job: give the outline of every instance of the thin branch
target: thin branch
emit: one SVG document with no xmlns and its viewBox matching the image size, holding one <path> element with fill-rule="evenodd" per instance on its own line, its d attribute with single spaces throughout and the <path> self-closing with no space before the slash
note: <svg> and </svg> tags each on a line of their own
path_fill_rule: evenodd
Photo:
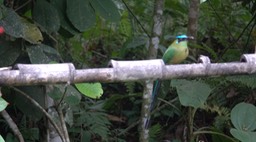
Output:
<svg viewBox="0 0 256 142">
<path fill-rule="evenodd" d="M 248 36 L 247 37 L 246 45 L 243 47 L 243 49 L 242 53 L 244 53 L 246 48 L 248 47 L 249 41 L 251 36 L 249 35 L 252 34 L 253 30 L 256 25 L 256 21 L 254 21 L 254 23 L 251 28 Z"/>
<path fill-rule="evenodd" d="M 24 142 L 24 139 L 20 131 L 19 130 L 19 129 L 8 113 L 4 110 L 0 112 L 2 113 L 1 114 L 8 124 L 16 137 L 18 138 L 19 142 Z"/>
<path fill-rule="evenodd" d="M 61 99 L 60 100 L 56 106 L 57 110 L 60 106 L 60 105 L 63 101 L 67 94 L 67 87 L 68 87 L 66 83 L 65 87 L 64 92 Z"/>
<path fill-rule="evenodd" d="M 245 26 L 243 30 L 237 38 L 234 37 L 231 33 L 228 27 L 227 26 L 220 17 L 220 16 L 216 11 L 216 10 L 211 3 L 211 0 L 209 0 L 208 3 L 213 10 L 219 20 L 223 25 L 229 34 L 232 38 L 232 42 L 233 41 L 227 48 L 225 48 L 219 56 L 218 60 L 216 61 L 219 61 L 222 57 L 228 50 L 229 49 L 237 43 L 242 36 L 246 30 L 250 25 L 254 20 L 255 22 L 256 16 L 256 14 L 254 14 L 254 15 L 247 25 Z"/>
<path fill-rule="evenodd" d="M 150 36 L 144 27 L 135 15 L 132 11 L 124 0 L 122 0 L 123 3 L 129 12 L 134 18 L 144 32 L 148 37 L 149 39 L 150 37 Z"/>
<path fill-rule="evenodd" d="M 208 3 L 213 10 L 219 20 L 225 28 L 228 33 L 232 38 L 234 40 L 235 40 L 234 36 L 232 34 L 229 29 L 229 28 L 225 22 L 224 24 L 224 22 L 221 18 L 219 14 L 217 13 L 215 8 L 214 7 L 211 3 L 211 0 L 209 0 Z"/>
<path fill-rule="evenodd" d="M 171 104 L 178 100 L 178 97 L 177 97 L 173 99 L 158 107 L 151 112 L 151 116 L 152 115 L 158 112 L 166 107 L 170 106 L 170 104 Z M 138 120 L 130 125 L 120 133 L 119 132 L 118 136 L 122 136 L 123 135 L 127 132 L 135 127 L 140 124 L 141 120 L 142 119 L 138 119 Z M 176 125 L 175 123 L 173 126 Z M 162 101 L 161 98 L 160 101 Z M 178 121 L 177 123 L 179 123 Z"/>
<path fill-rule="evenodd" d="M 60 136 L 63 142 L 65 141 L 64 136 L 62 133 L 61 129 L 59 128 L 52 118 L 44 109 L 41 105 L 28 95 L 26 93 L 15 87 L 13 87 L 11 86 L 10 88 L 18 92 L 26 98 L 34 105 L 40 110 L 41 110 L 41 112 L 45 115 L 56 130 Z"/>
<path fill-rule="evenodd" d="M 59 106 L 59 108 L 57 108 L 57 110 L 60 120 L 62 128 L 65 138 L 66 142 L 70 142 L 70 141 L 67 128 L 66 125 L 63 114 L 62 110 Z"/>
<path fill-rule="evenodd" d="M 2 111 L 1 112 L 2 117 L 6 120 L 6 121 L 16 137 L 17 137 L 20 142 L 24 142 L 24 139 L 20 131 L 19 130 L 19 129 L 15 123 L 6 110 L 4 110 Z M 1 87 L 0 88 L 0 97 L 4 95 L 2 95 Z"/>
<path fill-rule="evenodd" d="M 193 133 L 194 135 L 205 134 L 210 134 L 219 135 L 224 137 L 232 141 L 233 142 L 237 142 L 235 139 L 224 134 L 219 132 L 209 131 L 197 131 Z"/>
<path fill-rule="evenodd" d="M 25 6 L 31 2 L 33 0 L 29 0 L 25 2 L 22 4 L 22 5 L 15 9 L 15 11 L 17 11 Z"/>
</svg>

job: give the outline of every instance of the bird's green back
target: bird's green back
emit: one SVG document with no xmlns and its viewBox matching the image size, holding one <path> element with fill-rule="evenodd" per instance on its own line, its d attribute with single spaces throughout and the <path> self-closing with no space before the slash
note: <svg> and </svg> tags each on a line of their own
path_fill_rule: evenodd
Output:
<svg viewBox="0 0 256 142">
<path fill-rule="evenodd" d="M 177 64 L 181 62 L 186 59 L 186 58 L 188 55 L 188 51 L 187 42 L 186 40 L 178 42 L 178 39 L 176 39 L 168 48 L 164 54 L 162 60 L 163 58 L 164 63 L 169 64 Z"/>
</svg>

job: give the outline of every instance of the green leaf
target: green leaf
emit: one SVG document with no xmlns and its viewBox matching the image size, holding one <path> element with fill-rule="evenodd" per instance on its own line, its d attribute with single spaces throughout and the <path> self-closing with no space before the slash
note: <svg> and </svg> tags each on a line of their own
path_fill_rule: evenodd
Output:
<svg viewBox="0 0 256 142">
<path fill-rule="evenodd" d="M 88 29 L 94 25 L 96 20 L 95 14 L 94 13 L 92 9 L 89 4 L 89 1 L 87 0 L 67 0 L 67 15 L 69 19 L 75 28 L 82 32 Z"/>
<path fill-rule="evenodd" d="M 12 104 L 15 104 L 17 108 L 23 112 L 25 116 L 26 115 L 29 116 L 35 120 L 36 121 L 41 119 L 43 115 L 42 111 L 37 107 L 30 102 L 30 100 L 29 100 L 18 93 L 13 94 L 13 99 L 8 101 Z M 46 105 L 45 104 L 45 95 L 44 88 L 43 88 L 40 86 L 28 86 L 24 87 L 19 87 L 18 89 L 22 91 L 31 97 L 42 106 Z"/>
<path fill-rule="evenodd" d="M 130 20 L 128 11 L 124 11 L 122 14 L 121 20 L 119 26 L 119 30 L 121 35 L 123 35 L 127 37 L 131 37 L 132 33 L 132 28 Z"/>
<path fill-rule="evenodd" d="M 256 88 L 256 83 L 255 85 L 256 79 L 256 74 L 251 74 L 253 75 L 241 75 L 227 76 L 226 78 L 228 81 L 242 83 L 240 84 L 246 85 L 246 86 L 251 88 L 254 89 Z"/>
<path fill-rule="evenodd" d="M 43 41 L 43 37 L 41 32 L 38 27 L 34 24 L 31 23 L 27 20 L 23 18 L 21 18 L 21 22 L 23 25 L 23 37 L 22 35 L 23 39 L 24 39 L 29 42 L 33 44 L 39 44 Z"/>
<path fill-rule="evenodd" d="M 69 87 L 68 85 L 66 89 L 65 87 L 65 85 L 53 85 L 53 87 L 49 93 L 46 94 L 48 95 L 55 100 L 58 100 L 62 98 L 63 97 L 64 97 L 65 102 L 70 105 L 75 105 L 79 104 L 81 99 L 81 95 L 74 87 L 69 85 Z M 62 95 L 66 95 L 64 96 Z M 66 90 L 66 93 L 65 91 Z"/>
<path fill-rule="evenodd" d="M 61 99 L 63 95 L 63 94 L 62 90 L 61 92 L 62 86 L 60 90 L 60 86 L 62 85 L 54 85 L 52 89 L 50 90 L 52 91 L 50 91 L 46 94 L 56 101 L 57 100 Z"/>
<path fill-rule="evenodd" d="M 246 103 L 239 103 L 232 109 L 231 114 L 231 121 L 236 129 L 244 131 L 252 131 L 256 129 L 256 107 L 254 105 Z"/>
<path fill-rule="evenodd" d="M 21 23 L 21 19 L 19 15 L 13 10 L 9 8 L 1 7 L 2 12 L 3 10 L 3 15 L 4 15 L 2 19 L 0 21 L 0 25 L 4 27 L 5 31 L 5 33 L 11 36 L 16 38 L 20 38 L 23 37 L 23 24 Z"/>
<path fill-rule="evenodd" d="M 57 32 L 59 30 L 60 26 L 60 19 L 57 11 L 50 3 L 45 0 L 37 0 L 35 3 L 33 13 L 33 19 L 43 27 L 46 31 L 50 33 L 53 32 Z"/>
<path fill-rule="evenodd" d="M 239 49 L 227 49 L 227 50 L 223 56 L 222 58 L 225 60 L 232 61 L 236 61 L 240 60 L 241 52 Z"/>
<path fill-rule="evenodd" d="M 6 66 L 10 66 L 11 65 L 16 61 L 19 56 L 21 52 L 21 47 L 16 44 L 17 43 L 10 42 L 3 40 L 0 39 L 1 44 L 0 47 L 0 55 L 1 57 L 5 57 L 4 60 L 0 60 L 0 67 Z"/>
<path fill-rule="evenodd" d="M 81 97 L 80 93 L 72 86 L 68 86 L 67 89 L 67 93 L 66 91 L 67 95 L 65 98 L 65 102 L 69 104 L 70 105 L 76 105 L 80 103 Z"/>
<path fill-rule="evenodd" d="M 154 140 L 155 139 L 159 138 L 159 137 L 161 134 L 161 129 L 162 129 L 160 124 L 156 124 L 152 126 L 151 125 L 149 132 L 150 139 Z"/>
<path fill-rule="evenodd" d="M 40 44 L 43 39 L 41 32 L 35 24 L 31 23 L 25 19 L 21 17 L 11 9 L 7 8 L 2 8 L 4 15 L 3 19 L 0 20 L 0 25 L 4 27 L 6 34 L 7 34 L 16 38 L 22 38 L 29 42 L 33 44 Z"/>
<path fill-rule="evenodd" d="M 205 102 L 208 96 L 210 95 L 211 89 L 209 85 L 205 83 L 200 81 L 196 81 L 192 80 L 193 81 L 180 79 L 178 80 L 172 80 L 172 81 L 171 85 L 175 87 L 176 87 L 179 99 L 182 105 L 187 106 L 191 106 L 195 108 L 202 107 Z"/>
<path fill-rule="evenodd" d="M 19 142 L 17 138 L 11 133 L 8 133 L 6 137 L 5 138 L 6 142 Z"/>
<path fill-rule="evenodd" d="M 39 139 L 39 129 L 37 128 L 28 128 L 22 131 L 22 136 L 25 138 L 23 139 L 28 139 L 32 141 L 38 141 Z"/>
<path fill-rule="evenodd" d="M 90 2 L 95 10 L 100 14 L 103 18 L 112 22 L 118 22 L 120 19 L 120 15 L 116 5 L 114 4 L 112 0 L 90 0 Z"/>
<path fill-rule="evenodd" d="M 91 142 L 91 135 L 89 131 L 82 131 L 81 142 Z"/>
<path fill-rule="evenodd" d="M 67 17 L 66 12 L 66 4 L 67 4 L 66 0 L 50 0 L 50 3 L 55 7 L 58 12 L 60 20 L 61 26 L 63 29 L 74 35 L 79 33 L 71 23 Z M 58 31 L 61 32 L 61 31 L 62 30 Z"/>
<path fill-rule="evenodd" d="M 9 102 L 6 102 L 1 96 L 0 98 L 0 113 L 2 111 L 7 107 L 8 103 Z"/>
<path fill-rule="evenodd" d="M 216 52 L 215 54 L 215 51 L 210 47 L 203 43 L 200 45 L 201 44 L 189 43 L 189 47 L 190 47 L 194 49 L 196 48 L 197 49 L 204 50 L 210 54 L 212 59 L 214 60 L 217 59 L 218 56 Z"/>
<path fill-rule="evenodd" d="M 27 46 L 26 50 L 27 50 L 31 63 L 36 64 L 42 64 L 46 63 L 46 64 L 51 62 L 54 61 L 58 61 L 58 52 L 53 48 L 43 44 L 38 44 L 40 45 L 35 45 Z"/>
<path fill-rule="evenodd" d="M 70 127 L 72 127 L 74 123 L 73 112 L 74 111 L 70 108 L 69 107 L 66 111 L 65 116 L 65 122 L 67 122 Z"/>
<path fill-rule="evenodd" d="M 5 142 L 2 136 L 0 134 L 0 142 Z"/>
<path fill-rule="evenodd" d="M 246 132 L 241 130 L 233 129 L 233 127 L 230 131 L 231 134 L 236 138 L 242 142 L 255 142 L 256 136 L 256 132 Z"/>
<path fill-rule="evenodd" d="M 225 138 L 224 134 L 225 136 L 224 132 L 223 132 L 218 129 L 213 128 L 211 131 L 217 134 L 212 134 L 211 136 L 212 138 L 212 142 L 234 142 L 231 138 L 230 136 L 230 139 L 228 138 L 229 136 L 226 136 Z M 219 134 L 223 134 L 224 135 L 219 135 Z"/>
<path fill-rule="evenodd" d="M 84 62 L 85 58 L 84 56 L 80 56 L 82 55 L 80 54 L 84 52 L 84 47 L 81 43 L 81 42 L 78 38 L 77 36 L 74 37 L 69 39 L 69 42 L 72 48 L 72 51 L 71 49 L 70 53 L 72 56 L 72 57 L 75 61 Z"/>
<path fill-rule="evenodd" d="M 86 96 L 96 99 L 96 98 L 100 98 L 102 96 L 103 92 L 102 87 L 100 83 L 78 83 L 80 84 L 75 84 L 76 88 L 83 94 Z"/>
</svg>

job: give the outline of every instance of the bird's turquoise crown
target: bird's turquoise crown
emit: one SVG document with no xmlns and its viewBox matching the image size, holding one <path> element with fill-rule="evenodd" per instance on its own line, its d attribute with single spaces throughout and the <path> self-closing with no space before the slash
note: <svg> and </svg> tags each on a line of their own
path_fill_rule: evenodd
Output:
<svg viewBox="0 0 256 142">
<path fill-rule="evenodd" d="M 185 39 L 189 37 L 186 35 L 179 35 L 175 37 L 178 39 L 180 39 L 185 38 Z"/>
<path fill-rule="evenodd" d="M 194 37 L 192 36 L 182 35 L 178 35 L 177 37 L 176 35 L 177 42 L 175 43 L 178 43 L 182 41 L 187 41 L 189 39 L 194 39 Z"/>
</svg>

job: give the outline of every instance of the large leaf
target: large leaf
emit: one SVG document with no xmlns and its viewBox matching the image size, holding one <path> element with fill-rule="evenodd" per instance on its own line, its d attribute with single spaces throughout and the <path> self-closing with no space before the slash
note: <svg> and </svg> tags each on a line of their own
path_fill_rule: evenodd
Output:
<svg viewBox="0 0 256 142">
<path fill-rule="evenodd" d="M 212 132 L 216 133 L 211 135 L 212 139 L 212 142 L 235 142 L 230 138 L 226 137 L 225 135 L 224 132 L 223 132 L 218 129 L 212 129 Z M 220 134 L 224 134 L 224 135 L 218 135 Z"/>
<path fill-rule="evenodd" d="M 2 111 L 7 107 L 8 103 L 9 102 L 6 102 L 1 96 L 0 98 L 0 113 Z"/>
<path fill-rule="evenodd" d="M 23 35 L 23 25 L 22 25 L 20 16 L 13 10 L 8 8 L 1 7 L 3 12 L 3 17 L 0 21 L 0 26 L 3 26 L 5 30 L 5 33 L 13 37 L 17 38 L 21 38 Z"/>
<path fill-rule="evenodd" d="M 34 24 L 31 23 L 27 20 L 23 18 L 21 18 L 21 22 L 23 25 L 23 37 L 22 35 L 23 39 L 24 39 L 29 42 L 33 44 L 39 44 L 43 41 L 43 37 L 41 32 L 38 27 Z"/>
<path fill-rule="evenodd" d="M 2 136 L 0 134 L 0 142 L 5 142 Z"/>
<path fill-rule="evenodd" d="M 43 114 L 37 107 L 30 102 L 30 100 L 29 100 L 20 94 L 18 93 L 16 93 L 9 97 L 10 100 L 8 101 L 12 104 L 15 104 L 19 110 L 21 110 L 24 114 L 29 116 L 33 118 L 34 119 L 38 120 L 42 118 Z M 19 89 L 28 95 L 32 98 L 42 106 L 46 105 L 45 104 L 45 99 L 44 88 L 40 86 L 28 86 L 26 87 L 19 87 Z"/>
<path fill-rule="evenodd" d="M 65 102 L 69 104 L 70 105 L 76 105 L 80 103 L 81 97 L 80 93 L 72 86 L 68 86 L 67 89 L 67 93 L 66 91 L 67 95 L 65 98 Z"/>
<path fill-rule="evenodd" d="M 0 56 L 5 58 L 3 59 L 5 60 L 0 60 L 0 67 L 7 66 L 9 66 L 13 64 L 19 56 L 21 52 L 21 47 L 16 44 L 13 42 L 8 42 L 4 40 L 2 40 L 0 39 L 1 44 L 0 45 Z"/>
<path fill-rule="evenodd" d="M 209 85 L 203 82 L 191 80 L 185 80 L 182 79 L 178 80 L 172 80 L 172 86 L 176 87 L 179 99 L 182 105 L 187 106 L 191 106 L 195 108 L 202 107 L 205 102 L 208 96 L 210 95 L 211 89 Z"/>
<path fill-rule="evenodd" d="M 79 104 L 81 99 L 81 95 L 74 87 L 70 85 L 66 87 L 65 85 L 53 85 L 53 87 L 49 93 L 46 95 L 48 95 L 55 100 L 59 100 L 63 97 L 64 97 L 65 102 L 70 105 L 75 105 Z M 62 95 L 66 95 L 64 96 Z"/>
<path fill-rule="evenodd" d="M 83 130 L 81 134 L 81 141 L 83 142 L 87 142 L 91 141 L 91 135 L 92 135 L 89 131 L 85 131 Z"/>
<path fill-rule="evenodd" d="M 67 0 L 67 15 L 69 19 L 74 26 L 75 27 L 80 31 L 82 32 L 86 30 L 95 24 L 96 18 L 94 13 L 90 5 L 88 0 Z"/>
<path fill-rule="evenodd" d="M 50 89 L 50 91 L 46 94 L 56 101 L 62 98 L 63 96 L 62 88 L 64 87 L 60 87 L 63 85 L 53 85 L 53 87 L 54 88 Z"/>
<path fill-rule="evenodd" d="M 118 22 L 120 19 L 120 15 L 116 5 L 114 4 L 112 0 L 90 0 L 90 2 L 95 10 L 100 14 L 103 18 L 112 22 Z"/>
<path fill-rule="evenodd" d="M 58 61 L 58 52 L 53 48 L 43 44 L 39 44 L 41 45 L 35 45 L 27 46 L 26 50 L 27 50 L 31 63 L 36 64 L 50 63 L 50 62 L 54 61 Z"/>
<path fill-rule="evenodd" d="M 76 88 L 83 94 L 86 96 L 96 99 L 96 98 L 100 98 L 103 93 L 102 87 L 100 83 L 78 83 L 80 84 L 75 84 Z"/>
<path fill-rule="evenodd" d="M 230 131 L 231 134 L 236 138 L 242 142 L 255 142 L 256 138 L 256 132 L 246 132 L 241 130 L 233 129 L 233 127 Z"/>
<path fill-rule="evenodd" d="M 12 133 L 8 133 L 5 138 L 6 142 L 18 142 L 18 140 Z"/>
<path fill-rule="evenodd" d="M 231 114 L 231 121 L 236 129 L 244 131 L 252 131 L 256 129 L 256 107 L 254 105 L 246 103 L 239 103 L 232 109 Z"/>
<path fill-rule="evenodd" d="M 61 26 L 64 29 L 70 33 L 74 35 L 79 33 L 71 23 L 67 17 L 66 12 L 66 4 L 67 4 L 66 0 L 51 0 L 50 3 L 55 7 L 58 12 L 60 20 Z"/>
<path fill-rule="evenodd" d="M 33 17 L 37 23 L 39 23 L 46 31 L 50 33 L 53 32 L 57 32 L 59 30 L 60 26 L 60 19 L 57 11 L 50 3 L 45 0 L 37 0 L 34 7 L 33 13 Z"/>
<path fill-rule="evenodd" d="M 25 19 L 21 17 L 11 9 L 7 8 L 2 8 L 4 15 L 2 19 L 0 21 L 0 26 L 3 26 L 5 30 L 6 34 L 16 38 L 22 38 L 31 43 L 36 44 L 40 44 L 43 39 L 41 32 L 35 24 L 31 23 Z"/>
<path fill-rule="evenodd" d="M 73 109 L 69 108 L 66 110 L 64 111 L 66 111 L 65 116 L 65 122 L 67 122 L 68 123 L 70 127 L 72 127 L 74 123 L 73 113 Z"/>
</svg>

